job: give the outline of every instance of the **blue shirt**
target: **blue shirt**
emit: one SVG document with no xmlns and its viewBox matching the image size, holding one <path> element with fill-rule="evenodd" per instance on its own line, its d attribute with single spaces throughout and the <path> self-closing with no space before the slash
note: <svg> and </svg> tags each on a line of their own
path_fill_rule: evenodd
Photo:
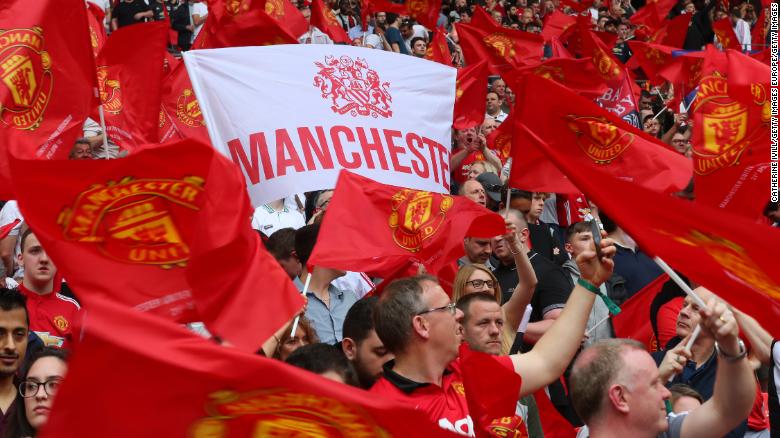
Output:
<svg viewBox="0 0 780 438">
<path fill-rule="evenodd" d="M 342 290 L 330 285 L 328 291 L 330 298 L 330 308 L 327 307 L 323 301 L 312 292 L 307 292 L 308 303 L 305 315 L 308 320 L 312 323 L 320 342 L 333 345 L 341 341 L 343 337 L 343 325 L 347 312 L 358 299 L 357 295 L 353 291 L 347 290 Z M 296 277 L 293 282 L 298 290 L 302 291 L 304 284 Z"/>
<path fill-rule="evenodd" d="M 624 278 L 626 282 L 627 298 L 631 297 L 654 280 L 663 273 L 660 267 L 650 258 L 638 248 L 634 251 L 620 245 L 616 245 L 617 251 L 614 257 L 614 273 Z"/>
<path fill-rule="evenodd" d="M 401 54 L 410 55 L 409 51 L 403 38 L 398 28 L 388 27 L 385 32 L 385 38 L 390 46 L 394 43 L 398 44 Z"/>
</svg>

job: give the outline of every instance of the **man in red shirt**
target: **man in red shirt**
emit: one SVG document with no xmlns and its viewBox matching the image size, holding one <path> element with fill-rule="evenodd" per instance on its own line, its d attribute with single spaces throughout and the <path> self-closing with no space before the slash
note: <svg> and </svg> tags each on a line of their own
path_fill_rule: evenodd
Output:
<svg viewBox="0 0 780 438">
<path fill-rule="evenodd" d="M 375 328 L 385 347 L 395 355 L 395 359 L 384 365 L 384 374 L 370 390 L 374 393 L 415 404 L 416 408 L 425 411 L 440 427 L 468 436 L 474 436 L 474 424 L 469 412 L 462 381 L 458 356 L 459 346 L 462 340 L 460 322 L 464 314 L 455 307 L 434 276 L 417 276 L 394 281 L 386 287 L 374 315 Z M 494 358 L 499 362 L 522 377 L 522 384 L 519 396 L 528 395 L 556 380 L 564 371 L 576 352 L 583 337 L 586 322 L 596 295 L 589 290 L 596 290 L 612 274 L 615 247 L 605 238 L 602 242 L 603 257 L 598 261 L 594 250 L 584 251 L 577 259 L 583 278 L 575 287 L 560 317 L 529 353 Z"/>
<path fill-rule="evenodd" d="M 35 332 L 47 346 L 67 348 L 71 339 L 72 327 L 80 308 L 76 300 L 57 293 L 54 287 L 54 279 L 57 269 L 51 261 L 32 230 L 28 229 L 21 236 L 21 251 L 18 257 L 18 263 L 24 270 L 23 282 L 19 285 L 19 291 L 27 298 L 27 307 L 30 323 L 30 330 Z"/>
</svg>

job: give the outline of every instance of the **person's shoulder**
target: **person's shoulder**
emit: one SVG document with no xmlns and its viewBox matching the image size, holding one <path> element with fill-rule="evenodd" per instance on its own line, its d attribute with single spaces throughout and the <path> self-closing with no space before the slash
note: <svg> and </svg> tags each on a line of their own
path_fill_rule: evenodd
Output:
<svg viewBox="0 0 780 438">
<path fill-rule="evenodd" d="M 673 413 L 669 413 L 666 418 L 668 425 L 667 430 L 661 434 L 658 435 L 658 438 L 680 438 L 681 435 L 682 425 L 688 414 L 687 412 L 677 414 Z"/>
<path fill-rule="evenodd" d="M 80 309 L 80 305 L 77 300 L 60 293 L 55 293 L 54 296 L 57 300 L 63 303 L 67 303 L 66 305 L 72 306 L 74 311 L 79 311 Z"/>
</svg>

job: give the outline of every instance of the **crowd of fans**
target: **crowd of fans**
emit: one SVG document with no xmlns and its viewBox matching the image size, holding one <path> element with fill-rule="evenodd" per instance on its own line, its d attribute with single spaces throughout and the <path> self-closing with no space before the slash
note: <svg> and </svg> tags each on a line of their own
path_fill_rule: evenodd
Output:
<svg viewBox="0 0 780 438">
<path fill-rule="evenodd" d="M 495 356 L 498 363 L 522 377 L 516 412 L 530 438 L 544 436 L 534 392 L 545 388 L 555 408 L 584 436 L 769 437 L 766 396 L 771 362 L 771 336 L 754 320 L 701 286 L 695 290 L 708 305 L 702 308 L 670 280 L 655 297 L 650 316 L 657 348 L 615 337 L 605 296 L 620 306 L 663 273 L 619 226 L 583 196 L 528 192 L 507 185 L 509 163 L 488 146 L 487 138 L 508 116 L 517 97 L 502 78 L 493 76 L 487 86 L 485 119 L 480 126 L 453 131 L 451 162 L 453 194 L 463 196 L 506 217 L 507 233 L 490 239 L 466 238 L 451 291 L 445 292 L 437 278 L 423 272 L 413 277 L 387 280 L 380 297 L 369 296 L 381 279 L 320 266 L 307 266 L 334 190 L 300 193 L 257 207 L 251 222 L 268 249 L 300 291 L 308 283 L 306 308 L 266 342 L 258 353 L 334 380 L 404 401 L 411 399 L 441 427 L 471 436 L 476 432 L 466 403 L 455 384 L 461 380 L 458 344 Z M 45 422 L 58 387 L 67 370 L 67 349 L 74 339 L 71 327 L 81 311 L 75 294 L 57 277 L 55 266 L 12 200 L 0 210 L 0 226 L 12 227 L 0 244 L 0 432 L 6 437 L 32 437 Z M 328 5 L 355 45 L 425 58 L 433 34 L 409 18 L 379 11 L 362 24 L 359 1 L 341 0 Z M 563 0 L 453 0 L 444 2 L 437 24 L 445 28 L 454 66 L 465 65 L 454 22 L 469 23 L 476 7 L 483 7 L 499 25 L 540 34 L 546 16 L 556 10 L 576 14 Z M 105 10 L 108 32 L 140 22 L 171 19 L 170 52 L 188 51 L 210 13 L 203 1 L 105 0 L 96 3 Z M 744 50 L 761 49 L 766 41 L 751 41 L 751 28 L 757 24 L 761 2 L 727 2 L 680 0 L 669 15 L 693 14 L 685 49 L 697 50 L 714 41 L 711 22 L 727 15 Z M 665 107 L 672 90 L 663 87 L 643 90 L 637 104 L 643 130 L 691 158 L 691 121 L 685 111 Z M 636 30 L 628 19 L 645 5 L 644 0 L 594 0 L 588 9 L 594 30 L 617 34 L 613 54 L 625 63 L 632 55 L 627 43 Z M 71 160 L 116 156 L 119 149 L 108 140 L 108 152 L 98 123 L 89 120 L 71 152 Z M 299 39 L 302 43 L 333 44 L 328 35 L 313 27 Z M 596 257 L 592 222 L 603 224 L 603 258 Z M 768 221 L 777 227 L 780 215 L 771 204 L 765 212 Z M 305 0 L 296 3 L 306 19 L 312 14 Z M 687 342 L 697 325 L 703 328 L 691 346 Z M 750 355 L 738 335 L 750 341 Z"/>
</svg>

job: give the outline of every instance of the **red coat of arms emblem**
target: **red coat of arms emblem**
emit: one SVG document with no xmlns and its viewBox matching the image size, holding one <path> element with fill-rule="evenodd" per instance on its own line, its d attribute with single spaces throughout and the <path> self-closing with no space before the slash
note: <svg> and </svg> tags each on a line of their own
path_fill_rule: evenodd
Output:
<svg viewBox="0 0 780 438">
<path fill-rule="evenodd" d="M 325 56 L 325 62 L 314 62 L 319 70 L 314 78 L 313 85 L 320 89 L 322 98 L 332 100 L 331 108 L 335 113 L 343 115 L 348 113 L 354 117 L 361 116 L 381 117 L 388 118 L 392 116 L 390 105 L 392 101 L 392 97 L 389 92 L 390 82 L 382 82 L 378 73 L 369 67 L 365 60 L 359 57 L 355 60 L 345 55 L 338 58 L 331 56 Z"/>
</svg>

